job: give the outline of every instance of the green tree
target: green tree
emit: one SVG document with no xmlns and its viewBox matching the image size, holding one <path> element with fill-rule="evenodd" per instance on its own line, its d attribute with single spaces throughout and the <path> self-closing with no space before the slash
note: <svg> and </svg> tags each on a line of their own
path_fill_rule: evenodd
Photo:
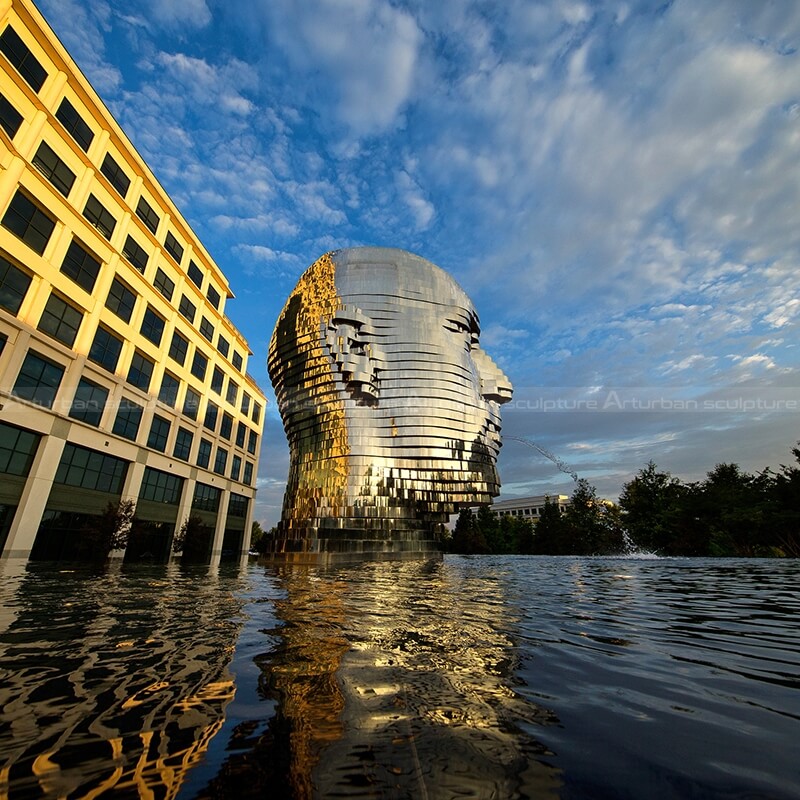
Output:
<svg viewBox="0 0 800 800">
<path fill-rule="evenodd" d="M 771 515 L 769 523 L 774 533 L 773 542 L 779 554 L 794 557 L 800 557 L 800 467 L 781 465 L 781 472 L 776 475 L 770 490 L 772 501 Z M 798 464 L 800 464 L 800 448 L 796 447 L 791 450 Z"/>
<path fill-rule="evenodd" d="M 199 515 L 191 515 L 186 518 L 173 539 L 173 552 L 181 554 L 181 560 L 185 563 L 199 563 L 207 561 L 211 547 L 212 530 Z"/>
<path fill-rule="evenodd" d="M 453 530 L 450 546 L 451 552 L 462 554 L 481 554 L 489 552 L 488 546 L 485 537 L 479 529 L 478 521 L 469 508 L 462 508 Z"/>
<path fill-rule="evenodd" d="M 557 503 L 552 502 L 546 497 L 544 506 L 540 514 L 534 530 L 533 545 L 533 552 L 537 554 L 552 555 L 560 555 L 572 553 L 574 548 L 570 527 L 564 518 Z"/>
<path fill-rule="evenodd" d="M 262 553 L 263 551 L 261 550 L 262 542 L 266 534 L 258 520 L 253 520 L 251 531 L 250 550 Z"/>
<path fill-rule="evenodd" d="M 109 557 L 111 550 L 124 549 L 128 544 L 132 525 L 135 521 L 136 502 L 132 500 L 122 500 L 116 503 L 112 501 L 108 502 L 101 514 L 91 517 L 86 523 L 83 528 L 81 537 L 86 557 L 95 561 L 104 561 Z"/>
</svg>

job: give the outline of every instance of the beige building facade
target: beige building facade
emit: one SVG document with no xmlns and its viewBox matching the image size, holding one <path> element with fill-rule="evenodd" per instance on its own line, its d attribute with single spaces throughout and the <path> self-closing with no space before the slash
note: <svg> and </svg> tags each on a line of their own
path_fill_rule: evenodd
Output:
<svg viewBox="0 0 800 800">
<path fill-rule="evenodd" d="M 263 393 L 248 374 L 249 345 L 224 312 L 233 295 L 227 280 L 33 4 L 26 0 L 0 0 L 0 558 L 68 559 L 80 551 L 81 530 L 111 502 L 135 501 L 138 536 L 128 546 L 127 558 L 167 560 L 174 535 L 189 517 L 203 521 L 203 558 L 236 557 L 248 550 L 265 405 Z"/>
</svg>

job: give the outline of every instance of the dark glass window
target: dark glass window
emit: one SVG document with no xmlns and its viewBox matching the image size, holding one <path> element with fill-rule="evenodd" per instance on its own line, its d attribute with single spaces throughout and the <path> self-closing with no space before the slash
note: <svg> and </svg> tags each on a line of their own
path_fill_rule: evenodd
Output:
<svg viewBox="0 0 800 800">
<path fill-rule="evenodd" d="M 154 366 L 154 362 L 138 350 L 133 355 L 127 377 L 127 382 L 136 387 L 144 391 L 148 391 Z"/>
<path fill-rule="evenodd" d="M 194 322 L 196 311 L 195 305 L 190 301 L 186 295 L 182 295 L 179 306 L 179 311 L 190 323 Z"/>
<path fill-rule="evenodd" d="M 10 62 L 34 91 L 38 93 L 47 77 L 47 73 L 45 69 L 14 29 L 9 24 L 0 36 L 0 51 L 4 53 Z"/>
<path fill-rule="evenodd" d="M 159 400 L 164 403 L 174 408 L 177 402 L 177 397 L 179 389 L 180 383 L 176 377 L 166 371 L 162 378 L 161 386 L 159 392 Z"/>
<path fill-rule="evenodd" d="M 131 318 L 135 305 L 137 295 L 130 289 L 117 277 L 115 277 L 109 292 L 105 305 L 125 322 L 129 322 Z"/>
<path fill-rule="evenodd" d="M 235 351 L 232 358 L 232 363 L 235 368 L 240 371 L 242 370 L 243 362 L 242 355 Z"/>
<path fill-rule="evenodd" d="M 237 399 L 239 386 L 229 378 L 226 396 L 226 401 L 231 405 L 235 406 Z"/>
<path fill-rule="evenodd" d="M 101 265 L 100 261 L 80 244 L 77 240 L 73 239 L 69 246 L 61 266 L 61 272 L 68 276 L 89 293 L 92 293 Z"/>
<path fill-rule="evenodd" d="M 258 438 L 258 434 L 254 431 L 250 429 L 247 448 L 248 453 L 252 454 L 256 453 Z"/>
<path fill-rule="evenodd" d="M 213 432 L 216 428 L 218 418 L 219 408 L 216 404 L 209 400 L 207 406 L 203 424 L 205 428 L 209 429 Z"/>
<path fill-rule="evenodd" d="M 228 516 L 243 518 L 246 517 L 249 503 L 249 499 L 246 497 L 232 492 L 229 499 Z"/>
<path fill-rule="evenodd" d="M 232 480 L 238 481 L 240 476 L 242 461 L 241 457 L 234 455 L 232 459 L 232 463 L 231 472 L 230 476 Z"/>
<path fill-rule="evenodd" d="M 148 260 L 147 252 L 128 234 L 123 249 L 123 254 L 127 259 L 140 273 L 144 274 Z"/>
<path fill-rule="evenodd" d="M 211 442 L 205 439 L 201 439 L 198 450 L 197 463 L 199 467 L 207 468 L 209 465 L 212 446 Z"/>
<path fill-rule="evenodd" d="M 149 500 L 160 503 L 176 505 L 180 502 L 183 483 L 183 479 L 173 474 L 147 467 L 144 473 L 139 495 L 140 499 Z"/>
<path fill-rule="evenodd" d="M 67 197 L 74 183 L 76 176 L 66 164 L 50 147 L 47 143 L 42 141 L 34 156 L 32 162 L 63 196 Z"/>
<path fill-rule="evenodd" d="M 54 480 L 55 483 L 100 491 L 119 495 L 122 489 L 127 470 L 127 462 L 121 459 L 69 443 L 64 448 Z"/>
<path fill-rule="evenodd" d="M 188 351 L 188 340 L 175 330 L 174 330 L 168 356 L 181 365 L 185 363 L 186 356 Z"/>
<path fill-rule="evenodd" d="M 137 215 L 151 232 L 155 235 L 161 218 L 145 199 L 144 197 L 140 197 L 136 210 Z"/>
<path fill-rule="evenodd" d="M 195 486 L 195 490 L 192 504 L 192 508 L 206 511 L 215 512 L 218 510 L 221 490 L 215 487 L 197 482 Z"/>
<path fill-rule="evenodd" d="M 97 329 L 88 357 L 92 361 L 100 365 L 110 372 L 115 372 L 122 349 L 123 341 L 105 328 L 100 325 Z"/>
<path fill-rule="evenodd" d="M 0 422 L 0 473 L 22 476 L 28 476 L 40 439 L 40 435 Z"/>
<path fill-rule="evenodd" d="M 196 421 L 198 415 L 200 400 L 200 395 L 192 389 L 187 387 L 183 409 L 183 414 Z"/>
<path fill-rule="evenodd" d="M 207 297 L 209 301 L 214 308 L 218 310 L 221 298 L 219 293 L 213 286 L 209 285 L 207 292 Z"/>
<path fill-rule="evenodd" d="M 160 344 L 164 329 L 165 324 L 165 320 L 159 315 L 148 305 L 143 318 L 140 331 L 143 336 L 156 345 Z"/>
<path fill-rule="evenodd" d="M 80 379 L 69 414 L 70 417 L 83 421 L 96 427 L 100 425 L 101 420 L 108 396 L 107 389 L 85 378 Z"/>
<path fill-rule="evenodd" d="M 187 429 L 179 427 L 177 434 L 173 452 L 173 456 L 185 461 L 189 460 L 193 439 L 193 433 Z"/>
<path fill-rule="evenodd" d="M 180 263 L 183 256 L 184 250 L 183 246 L 179 243 L 175 237 L 171 232 L 167 232 L 164 245 L 167 252 L 179 263 Z"/>
<path fill-rule="evenodd" d="M 214 367 L 211 382 L 211 389 L 216 393 L 221 395 L 224 382 L 224 372 L 218 367 Z"/>
<path fill-rule="evenodd" d="M 18 189 L 11 201 L 2 220 L 1 224 L 21 239 L 36 252 L 41 255 L 44 251 L 55 226 L 55 221 L 42 210 L 29 198 Z"/>
<path fill-rule="evenodd" d="M 172 299 L 175 287 L 175 283 L 169 278 L 163 270 L 159 267 L 154 281 L 154 285 L 164 297 L 168 300 Z"/>
<path fill-rule="evenodd" d="M 106 238 L 110 240 L 116 224 L 116 220 L 112 215 L 100 202 L 92 193 L 88 199 L 83 212 L 84 217 Z"/>
<path fill-rule="evenodd" d="M 101 166 L 101 172 L 107 178 L 111 184 L 119 193 L 124 198 L 130 186 L 130 179 L 125 173 L 122 168 L 111 155 L 110 153 L 106 153 L 104 160 Z"/>
<path fill-rule="evenodd" d="M 203 273 L 199 266 L 191 259 L 189 265 L 187 272 L 188 276 L 193 283 L 199 288 L 202 286 L 203 280 Z"/>
<path fill-rule="evenodd" d="M 191 373 L 200 380 L 203 381 L 205 378 L 208 360 L 199 350 L 195 350 L 191 368 Z"/>
<path fill-rule="evenodd" d="M 262 406 L 258 403 L 254 403 L 252 415 L 252 419 L 254 423 L 259 424 L 261 418 Z"/>
<path fill-rule="evenodd" d="M 248 429 L 244 423 L 240 421 L 237 425 L 236 442 L 237 447 L 244 447 L 245 443 L 246 434 Z"/>
<path fill-rule="evenodd" d="M 168 420 L 158 415 L 154 415 L 150 431 L 148 437 L 147 446 L 161 452 L 165 451 L 170 428 L 170 424 Z"/>
<path fill-rule="evenodd" d="M 63 98 L 59 108 L 56 113 L 56 117 L 70 134 L 82 150 L 88 151 L 94 136 L 94 134 L 89 126 L 83 119 L 78 112 L 67 98 Z"/>
<path fill-rule="evenodd" d="M 223 356 L 227 358 L 229 354 L 230 350 L 230 344 L 228 340 L 224 337 L 221 334 L 218 338 L 217 349 Z"/>
<path fill-rule="evenodd" d="M 13 314 L 17 314 L 31 282 L 30 276 L 18 268 L 0 254 L 0 306 Z"/>
<path fill-rule="evenodd" d="M 251 397 L 244 391 L 242 398 L 241 412 L 246 415 L 248 415 L 250 411 Z"/>
<path fill-rule="evenodd" d="M 226 467 L 227 463 L 228 451 L 222 448 L 218 447 L 216 453 L 214 468 L 214 472 L 221 475 L 225 474 Z"/>
<path fill-rule="evenodd" d="M 58 295 L 51 293 L 39 322 L 38 329 L 70 347 L 73 345 L 83 317 L 83 313 L 67 303 Z"/>
<path fill-rule="evenodd" d="M 251 462 L 245 462 L 244 468 L 243 481 L 246 485 L 252 485 L 253 465 Z"/>
<path fill-rule="evenodd" d="M 0 126 L 12 140 L 22 123 L 23 117 L 4 95 L 0 94 Z"/>
<path fill-rule="evenodd" d="M 113 433 L 133 441 L 136 439 L 141 421 L 143 410 L 141 406 L 131 400 L 123 399 L 120 404 L 113 427 Z"/>
<path fill-rule="evenodd" d="M 64 367 L 55 363 L 33 351 L 28 351 L 12 391 L 15 396 L 25 399 L 47 408 L 52 408 L 53 403 L 64 373 Z"/>
<path fill-rule="evenodd" d="M 207 318 L 203 315 L 199 328 L 200 332 L 209 342 L 213 342 L 214 330 L 212 322 Z"/>
<path fill-rule="evenodd" d="M 223 412 L 219 435 L 227 440 L 230 440 L 232 431 L 233 419 L 231 415 L 226 412 Z"/>
</svg>

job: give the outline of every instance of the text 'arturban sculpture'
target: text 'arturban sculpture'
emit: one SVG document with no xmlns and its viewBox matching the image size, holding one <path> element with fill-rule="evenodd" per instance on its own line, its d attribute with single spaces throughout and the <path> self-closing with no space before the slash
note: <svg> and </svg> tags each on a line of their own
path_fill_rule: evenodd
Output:
<svg viewBox="0 0 800 800">
<path fill-rule="evenodd" d="M 473 304 L 453 279 L 439 267 L 405 251 L 385 248 L 353 248 L 325 254 L 304 272 L 280 315 L 270 343 L 268 366 L 290 448 L 290 470 L 275 550 L 291 558 L 327 561 L 369 557 L 404 558 L 436 553 L 448 516 L 462 507 L 489 503 L 500 491 L 495 465 L 500 445 L 499 405 L 511 399 L 512 388 L 508 379 L 479 347 L 479 322 Z"/>
</svg>

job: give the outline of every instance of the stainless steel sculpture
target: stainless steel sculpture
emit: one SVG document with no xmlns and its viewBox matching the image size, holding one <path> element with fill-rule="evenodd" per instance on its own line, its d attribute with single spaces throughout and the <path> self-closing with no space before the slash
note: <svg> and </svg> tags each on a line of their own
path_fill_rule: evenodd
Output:
<svg viewBox="0 0 800 800">
<path fill-rule="evenodd" d="M 436 553 L 448 516 L 462 507 L 488 503 L 500 492 L 495 463 L 501 444 L 499 406 L 512 398 L 511 382 L 479 347 L 479 322 L 473 304 L 453 279 L 436 265 L 405 251 L 385 248 L 354 248 L 327 253 L 304 272 L 282 311 L 270 342 L 268 368 L 290 447 L 290 471 L 274 554 L 298 560 L 330 561 L 369 557 L 404 558 Z"/>
</svg>

